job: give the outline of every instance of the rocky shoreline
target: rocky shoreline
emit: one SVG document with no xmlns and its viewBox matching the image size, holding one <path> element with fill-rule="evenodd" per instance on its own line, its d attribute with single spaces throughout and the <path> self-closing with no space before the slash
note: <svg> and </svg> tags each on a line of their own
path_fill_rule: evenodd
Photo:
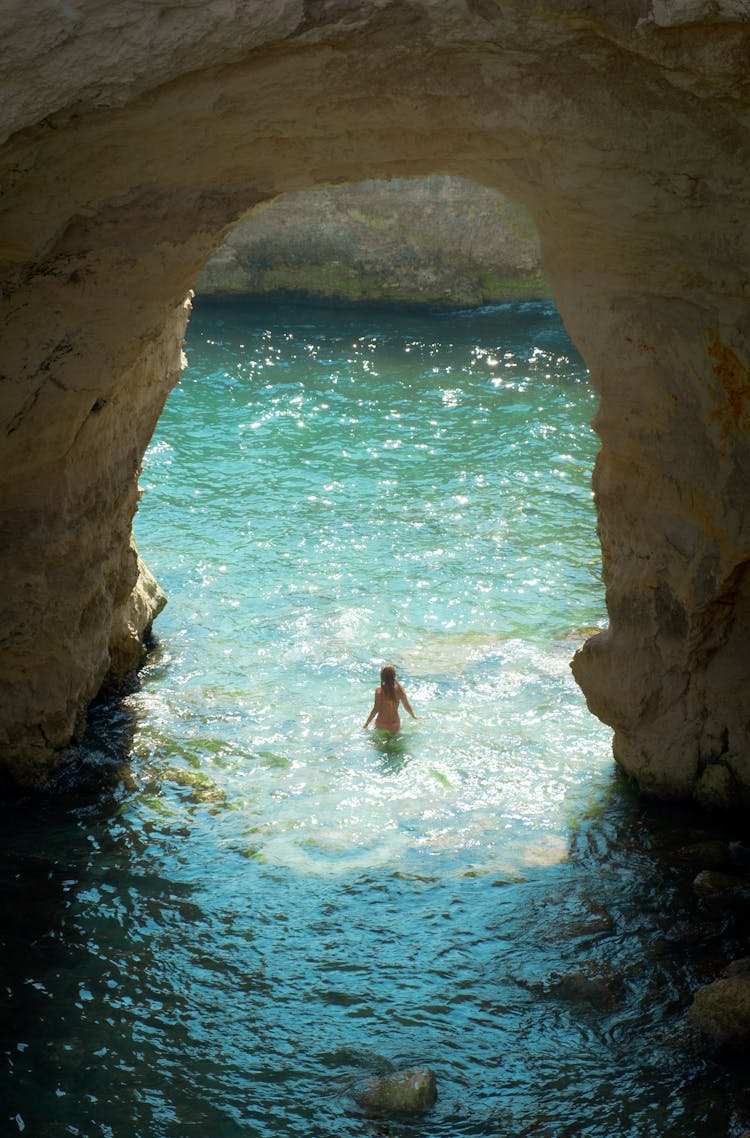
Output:
<svg viewBox="0 0 750 1138">
<path fill-rule="evenodd" d="M 204 267 L 196 283 L 197 295 L 227 295 L 369 304 L 398 304 L 460 307 L 547 298 L 552 294 L 533 221 L 522 207 L 496 191 L 467 178 L 437 176 L 417 179 L 395 178 L 285 193 L 253 210 L 236 227 Z"/>
</svg>

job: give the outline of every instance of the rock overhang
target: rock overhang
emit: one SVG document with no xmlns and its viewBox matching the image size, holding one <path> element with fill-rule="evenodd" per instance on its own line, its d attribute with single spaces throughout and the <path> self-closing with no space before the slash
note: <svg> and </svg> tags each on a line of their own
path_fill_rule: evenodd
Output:
<svg viewBox="0 0 750 1138">
<path fill-rule="evenodd" d="M 461 174 L 506 192 L 523 203 L 535 218 L 558 307 L 586 360 L 601 400 L 596 423 L 603 442 L 594 477 L 610 619 L 610 631 L 578 654 L 573 668 L 593 711 L 614 727 L 616 759 L 647 791 L 730 805 L 750 795 L 747 633 L 750 552 L 747 334 L 750 261 L 747 183 L 750 95 L 745 74 L 750 25 L 738 2 L 537 3 L 319 2 L 169 8 L 88 0 L 74 10 L 38 0 L 8 11 L 0 61 L 3 88 L 2 211 L 4 359 L 2 367 L 4 588 L 0 745 L 7 770 L 21 782 L 42 779 L 80 726 L 82 709 L 122 660 L 132 660 L 155 609 L 132 601 L 143 575 L 129 541 L 141 458 L 169 390 L 179 377 L 188 292 L 201 265 L 241 214 L 287 189 L 387 175 Z M 50 50 L 33 58 L 27 37 L 34 23 Z"/>
</svg>

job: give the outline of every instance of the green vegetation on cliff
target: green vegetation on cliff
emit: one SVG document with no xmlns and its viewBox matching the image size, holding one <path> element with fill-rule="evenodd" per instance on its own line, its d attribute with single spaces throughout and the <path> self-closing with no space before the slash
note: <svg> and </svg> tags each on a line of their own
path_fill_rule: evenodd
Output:
<svg viewBox="0 0 750 1138">
<path fill-rule="evenodd" d="M 350 303 L 363 302 L 420 304 L 454 307 L 549 297 L 549 283 L 542 264 L 535 227 L 525 211 L 501 195 L 464 178 L 434 177 L 370 182 L 286 194 L 253 210 L 237 227 L 205 267 L 196 285 L 199 293 L 290 296 Z"/>
</svg>

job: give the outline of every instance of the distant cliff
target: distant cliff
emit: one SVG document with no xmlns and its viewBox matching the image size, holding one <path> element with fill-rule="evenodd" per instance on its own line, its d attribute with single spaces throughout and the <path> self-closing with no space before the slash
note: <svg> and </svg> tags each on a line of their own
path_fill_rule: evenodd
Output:
<svg viewBox="0 0 750 1138">
<path fill-rule="evenodd" d="M 549 284 L 542 265 L 536 229 L 525 211 L 507 198 L 466 178 L 433 176 L 429 178 L 378 180 L 283 194 L 267 205 L 258 207 L 233 230 L 228 239 L 206 265 L 197 282 L 197 293 L 240 293 L 265 296 L 289 295 L 328 300 L 463 306 L 550 296 Z"/>
</svg>

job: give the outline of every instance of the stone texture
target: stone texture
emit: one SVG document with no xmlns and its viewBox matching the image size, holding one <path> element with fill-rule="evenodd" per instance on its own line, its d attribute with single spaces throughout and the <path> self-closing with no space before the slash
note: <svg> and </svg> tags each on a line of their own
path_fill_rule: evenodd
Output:
<svg viewBox="0 0 750 1138">
<path fill-rule="evenodd" d="M 420 1115 L 426 1113 L 434 1104 L 437 1098 L 436 1076 L 429 1067 L 414 1067 L 374 1080 L 359 1097 L 360 1106 L 372 1117 L 391 1117 L 401 1115 Z"/>
<path fill-rule="evenodd" d="M 552 975 L 548 987 L 548 992 L 557 999 L 577 1005 L 586 1005 L 599 1010 L 614 1009 L 622 1000 L 624 989 L 623 979 L 611 969 L 586 961 L 581 969 L 560 975 Z"/>
<path fill-rule="evenodd" d="M 675 851 L 673 856 L 675 861 L 694 865 L 700 865 L 702 869 L 723 872 L 729 872 L 734 866 L 729 845 L 725 842 L 717 839 L 706 838 L 681 847 Z"/>
<path fill-rule="evenodd" d="M 594 478 L 610 626 L 578 652 L 573 667 L 592 711 L 613 726 L 615 758 L 648 794 L 695 798 L 712 807 L 743 807 L 750 801 L 750 353 L 749 24 L 738 0 L 414 0 L 410 2 L 326 0 L 212 0 L 175 6 L 101 0 L 11 0 L 2 7 L 0 45 L 0 226 L 2 353 L 0 360 L 0 558 L 0 751 L 6 773 L 26 783 L 44 778 L 116 659 L 139 569 L 129 541 L 140 459 L 166 395 L 179 376 L 185 297 L 208 257 L 247 211 L 288 191 L 379 178 L 460 175 L 511 196 L 533 215 L 557 304 L 589 367 L 601 399 L 595 425 L 602 441 Z"/>
<path fill-rule="evenodd" d="M 502 194 L 464 178 L 436 177 L 419 179 L 392 179 L 288 193 L 256 209 L 233 230 L 204 268 L 195 283 L 198 294 L 242 294 L 265 297 L 279 295 L 338 301 L 464 306 L 550 297 L 550 288 L 542 265 L 537 231 L 525 211 Z"/>
<path fill-rule="evenodd" d="M 697 1030 L 710 1049 L 734 1051 L 745 1055 L 750 1038 L 750 975 L 741 973 L 719 979 L 698 989 L 688 1012 L 688 1023 Z"/>
<path fill-rule="evenodd" d="M 131 550 L 136 558 L 137 573 L 135 585 L 131 589 L 128 584 L 115 606 L 112 623 L 109 670 L 113 678 L 124 676 L 137 667 L 143 661 L 145 654 L 144 635 L 150 628 L 154 620 L 165 606 L 168 599 L 139 555 L 131 537 Z"/>
<path fill-rule="evenodd" d="M 734 907 L 743 904 L 747 906 L 750 902 L 750 881 L 746 878 L 730 873 L 714 870 L 705 869 L 700 872 L 693 881 L 693 889 L 697 896 L 706 902 Z"/>
<path fill-rule="evenodd" d="M 6 429 L 5 448 L 13 462 L 4 472 L 1 551 L 3 588 L 0 594 L 0 624 L 3 646 L 0 656 L 0 744 L 4 773 L 16 782 L 32 786 L 46 779 L 51 756 L 83 730 L 82 711 L 106 680 L 116 680 L 141 660 L 143 636 L 166 599 L 139 558 L 132 540 L 131 524 L 137 503 L 139 462 L 170 388 L 177 380 L 182 362 L 180 346 L 189 305 L 181 305 L 166 317 L 163 331 L 142 343 L 140 355 L 124 372 L 122 384 L 116 389 L 107 385 L 104 373 L 86 377 L 79 390 L 67 381 L 68 368 L 75 373 L 75 348 L 60 349 L 49 367 L 39 369 L 37 389 Z"/>
</svg>

